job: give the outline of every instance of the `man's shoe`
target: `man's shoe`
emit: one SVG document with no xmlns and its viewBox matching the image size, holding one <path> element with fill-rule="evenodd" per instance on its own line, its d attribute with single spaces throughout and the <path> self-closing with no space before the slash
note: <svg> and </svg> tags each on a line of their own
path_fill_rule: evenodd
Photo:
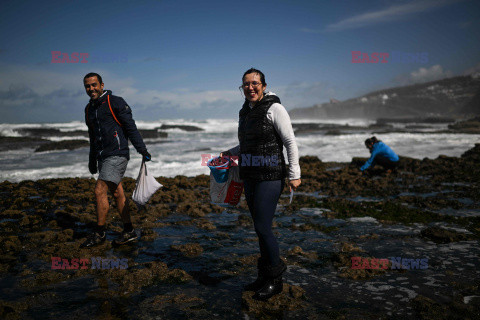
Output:
<svg viewBox="0 0 480 320">
<path fill-rule="evenodd" d="M 132 231 L 128 232 L 122 232 L 120 236 L 111 243 L 116 246 L 117 246 L 125 244 L 136 241 L 138 238 L 138 237 L 134 228 Z"/>
<path fill-rule="evenodd" d="M 95 246 L 103 243 L 106 239 L 106 234 L 104 231 L 103 235 L 98 234 L 97 232 L 94 232 L 88 236 L 85 242 L 82 243 L 80 247 L 83 248 L 87 248 Z"/>
<path fill-rule="evenodd" d="M 280 277 L 274 278 L 267 278 L 263 287 L 257 291 L 256 292 L 253 296 L 253 299 L 263 301 L 267 300 L 277 294 L 281 293 L 283 290 L 283 280 L 281 275 Z"/>
</svg>

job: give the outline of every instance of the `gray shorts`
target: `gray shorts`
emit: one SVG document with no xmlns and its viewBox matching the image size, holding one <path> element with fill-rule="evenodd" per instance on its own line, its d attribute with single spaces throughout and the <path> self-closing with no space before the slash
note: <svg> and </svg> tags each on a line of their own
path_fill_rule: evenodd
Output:
<svg viewBox="0 0 480 320">
<path fill-rule="evenodd" d="M 127 167 L 128 161 L 125 157 L 117 156 L 112 156 L 98 162 L 98 169 L 99 173 L 98 180 L 108 181 L 112 182 L 118 185 L 123 177 Z"/>
</svg>

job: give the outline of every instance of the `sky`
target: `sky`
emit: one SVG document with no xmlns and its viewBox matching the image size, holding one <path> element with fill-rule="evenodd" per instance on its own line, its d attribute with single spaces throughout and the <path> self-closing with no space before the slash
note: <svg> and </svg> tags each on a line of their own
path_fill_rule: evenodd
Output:
<svg viewBox="0 0 480 320">
<path fill-rule="evenodd" d="M 480 0 L 439 0 L 305 1 L 301 0 L 255 1 L 169 1 L 138 0 L 134 1 L 5 1 L 0 3 L 0 123 L 23 123 L 84 121 L 84 107 L 89 99 L 83 87 L 83 76 L 89 72 L 96 72 L 102 75 L 105 88 L 124 98 L 131 107 L 135 119 L 151 121 L 175 119 L 237 118 L 244 99 L 239 89 L 243 72 L 252 67 L 262 70 L 266 76 L 267 90 L 277 93 L 287 110 L 328 102 L 331 98 L 343 100 L 360 96 L 372 91 L 473 73 L 480 70 Z M 368 63 L 374 53 L 389 53 L 384 62 Z M 353 51 L 362 53 L 355 60 L 364 62 L 352 63 Z"/>
</svg>

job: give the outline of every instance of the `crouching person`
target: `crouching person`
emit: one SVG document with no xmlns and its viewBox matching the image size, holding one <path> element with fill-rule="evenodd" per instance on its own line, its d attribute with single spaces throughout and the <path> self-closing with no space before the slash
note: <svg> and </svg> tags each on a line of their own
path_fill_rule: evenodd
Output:
<svg viewBox="0 0 480 320">
<path fill-rule="evenodd" d="M 368 169 L 373 167 L 377 164 L 381 165 L 389 173 L 397 168 L 398 163 L 399 159 L 398 155 L 387 145 L 381 141 L 377 140 L 378 139 L 374 136 L 365 140 L 365 144 L 366 148 L 370 151 L 371 155 L 370 157 L 360 169 L 363 172 Z"/>
</svg>

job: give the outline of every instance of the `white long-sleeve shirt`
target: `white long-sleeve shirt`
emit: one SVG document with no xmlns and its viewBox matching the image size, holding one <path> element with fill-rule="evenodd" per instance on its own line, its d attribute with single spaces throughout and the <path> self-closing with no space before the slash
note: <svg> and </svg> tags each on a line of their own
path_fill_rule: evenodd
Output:
<svg viewBox="0 0 480 320">
<path fill-rule="evenodd" d="M 300 171 L 298 149 L 295 138 L 289 115 L 284 106 L 279 103 L 274 103 L 269 109 L 267 113 L 267 119 L 270 121 L 281 138 L 284 145 L 286 147 L 289 166 L 288 178 L 291 180 L 300 179 L 301 175 L 301 169 Z M 238 145 L 235 147 L 230 149 L 229 152 L 233 155 L 239 155 L 240 151 L 240 146 Z M 267 93 L 268 95 L 273 93 Z M 249 108 L 252 108 L 251 104 Z"/>
</svg>

